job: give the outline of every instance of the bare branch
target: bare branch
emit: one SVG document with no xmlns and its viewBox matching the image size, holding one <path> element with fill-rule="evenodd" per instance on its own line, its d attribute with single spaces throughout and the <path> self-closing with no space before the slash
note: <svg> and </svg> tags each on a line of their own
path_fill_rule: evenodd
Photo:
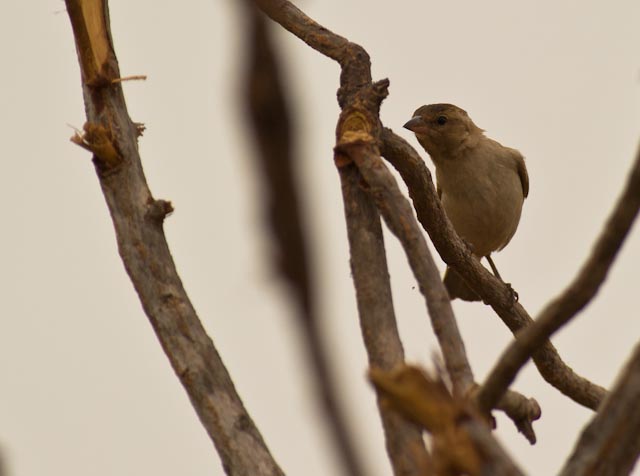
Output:
<svg viewBox="0 0 640 476">
<path fill-rule="evenodd" d="M 612 212 L 605 224 L 588 259 L 572 282 L 563 293 L 548 304 L 534 323 L 518 334 L 505 351 L 494 368 L 490 373 L 478 394 L 478 401 L 481 408 L 491 409 L 515 378 L 518 372 L 531 356 L 548 338 L 576 315 L 595 295 L 604 281 L 640 209 L 640 147 L 628 178 L 627 183 Z"/>
<path fill-rule="evenodd" d="M 260 434 L 243 405 L 216 349 L 202 326 L 177 274 L 163 231 L 163 218 L 171 208 L 168 202 L 155 200 L 147 185 L 137 148 L 138 129 L 128 115 L 120 83 L 111 81 L 120 77 L 109 30 L 107 1 L 93 0 L 66 0 L 66 5 L 73 29 L 81 70 L 87 120 L 85 131 L 93 130 L 93 137 L 83 137 L 83 144 L 93 152 L 98 178 L 113 220 L 120 254 L 146 313 L 175 372 L 184 386 L 201 421 L 216 446 L 226 472 L 231 475 L 282 476 L 282 472 L 268 450 Z"/>
<path fill-rule="evenodd" d="M 421 157 L 408 143 L 388 129 L 383 129 L 381 150 L 384 157 L 398 170 L 408 187 L 419 221 L 430 237 L 443 260 L 462 274 L 478 293 L 496 312 L 514 334 L 534 322 L 519 302 L 514 303 L 512 293 L 504 283 L 497 279 L 476 260 L 472 258 L 471 254 L 463 242 L 457 235 L 440 204 L 430 173 Z M 544 379 L 564 394 L 581 404 L 595 410 L 606 395 L 606 390 L 578 375 L 563 362 L 554 346 L 547 340 L 533 355 L 534 362 Z"/>
<path fill-rule="evenodd" d="M 282 275 L 290 284 L 296 299 L 298 317 L 317 387 L 317 394 L 320 398 L 332 433 L 335 451 L 340 456 L 346 474 L 360 475 L 364 472 L 351 439 L 338 401 L 336 385 L 330 371 L 328 360 L 322 344 L 317 312 L 311 281 L 307 242 L 303 227 L 299 195 L 295 178 L 293 151 L 293 137 L 289 110 L 280 74 L 280 67 L 264 15 L 256 10 L 252 2 L 247 2 L 246 10 L 251 24 L 249 46 L 249 69 L 247 73 L 247 98 L 250 121 L 254 131 L 258 155 L 258 165 L 262 170 L 264 179 L 265 213 L 273 234 L 276 247 L 276 264 Z"/>
<path fill-rule="evenodd" d="M 370 73 L 362 71 L 368 67 L 368 58 L 361 48 L 319 26 L 296 8 L 284 2 L 274 1 L 258 1 L 261 7 L 275 20 L 306 42 L 313 48 L 339 61 L 343 67 L 341 86 L 342 91 L 357 91 L 349 104 L 344 100 L 347 96 L 343 93 L 341 103 L 343 110 L 338 129 L 338 143 L 336 159 L 344 185 L 348 182 L 343 173 L 355 160 L 390 228 L 402 242 L 421 289 L 426 299 L 434 330 L 439 340 L 447 368 L 457 395 L 465 395 L 475 384 L 449 300 L 430 252 L 413 216 L 413 212 L 379 158 L 377 148 L 372 148 L 371 137 L 379 132 L 378 110 L 380 101 L 386 95 L 387 82 L 381 82 L 371 87 L 360 84 L 370 79 Z M 534 400 L 525 399 L 526 405 L 519 399 L 519 406 L 510 405 L 508 414 L 530 441 L 536 440 L 530 423 L 539 416 L 539 408 Z M 359 296 L 360 315 L 366 342 L 367 334 L 364 323 L 365 313 Z M 354 282 L 358 291 L 365 279 L 364 274 L 359 280 L 354 272 Z M 352 260 L 358 248 L 351 245 Z M 354 61 L 365 63 L 361 67 L 353 66 Z M 347 222 L 349 230 L 352 218 L 347 213 Z M 350 209 L 345 194 L 345 210 Z M 388 275 L 385 264 L 383 276 Z M 381 275 L 375 270 L 374 276 Z M 379 302 L 374 308 L 379 308 Z"/>
<path fill-rule="evenodd" d="M 338 98 L 340 106 L 344 107 L 348 98 L 352 97 L 360 87 L 365 86 L 371 83 L 370 59 L 366 51 L 358 45 L 328 30 L 307 16 L 290 2 L 286 0 L 255 0 L 257 5 L 273 20 L 289 31 L 317 51 L 339 63 L 341 67 L 340 87 Z"/>
<path fill-rule="evenodd" d="M 362 178 L 354 163 L 339 168 L 350 249 L 352 275 L 355 289 L 362 333 L 370 365 L 385 370 L 389 370 L 404 363 L 404 352 L 398 332 L 394 310 L 381 225 L 378 212 L 370 197 L 362 188 Z M 426 451 L 420 428 L 400 417 L 378 398 L 378 405 L 382 420 L 388 453 L 396 476 L 424 476 L 429 466 L 429 457 Z"/>
<path fill-rule="evenodd" d="M 597 413 L 582 433 L 569 459 L 559 476 L 614 476 L 630 474 L 640 454 L 640 384 L 640 344 L 637 344 L 628 363 L 620 374 L 609 395 Z"/>
<path fill-rule="evenodd" d="M 367 190 L 374 199 L 388 227 L 398 238 L 402 244 L 413 272 L 419 285 L 420 291 L 424 295 L 434 331 L 439 341 L 447 370 L 452 380 L 455 395 L 462 396 L 473 387 L 473 375 L 466 357 L 466 351 L 454 317 L 449 298 L 438 271 L 419 226 L 416 221 L 411 206 L 402 194 L 395 180 L 380 158 L 378 149 L 374 144 L 350 143 L 338 145 L 336 149 L 339 154 L 343 154 L 355 162 L 367 184 Z M 383 92 L 386 96 L 386 84 L 377 83 L 374 88 L 384 88 Z"/>
<path fill-rule="evenodd" d="M 351 256 L 351 263 L 362 331 L 370 362 L 387 369 L 404 360 L 404 355 L 397 331 L 379 219 L 369 199 L 360 189 L 360 174 L 353 165 L 342 164 L 336 155 L 336 161 L 341 179 Z M 377 115 L 368 116 L 368 123 L 352 109 L 352 104 L 357 101 L 355 94 L 363 85 L 371 84 L 369 57 L 362 48 L 333 33 L 319 25 L 287 1 L 275 0 L 256 0 L 257 4 L 268 16 L 318 51 L 338 61 L 342 67 L 339 101 L 344 109 L 339 121 L 337 134 L 339 138 L 355 133 L 373 129 L 378 122 Z M 418 475 L 423 473 L 429 460 L 420 431 L 387 409 L 380 407 L 388 451 L 395 475 Z"/>
</svg>

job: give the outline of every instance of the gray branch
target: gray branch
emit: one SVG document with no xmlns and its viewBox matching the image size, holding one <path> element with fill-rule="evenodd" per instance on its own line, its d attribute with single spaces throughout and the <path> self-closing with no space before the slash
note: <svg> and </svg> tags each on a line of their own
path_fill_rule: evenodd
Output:
<svg viewBox="0 0 640 476">
<path fill-rule="evenodd" d="M 129 118 L 119 78 L 119 70 L 111 39 L 107 1 L 84 2 L 77 0 L 66 0 L 67 11 L 72 24 L 81 71 L 87 121 L 83 135 L 74 136 L 73 141 L 93 152 L 96 171 L 114 224 L 119 252 L 130 278 L 163 349 L 186 391 L 202 423 L 217 449 L 228 475 L 277 476 L 283 475 L 246 410 L 217 351 L 202 325 L 185 291 L 178 275 L 163 232 L 163 220 L 172 209 L 169 202 L 154 199 L 147 185 L 137 147 L 138 127 Z"/>
</svg>

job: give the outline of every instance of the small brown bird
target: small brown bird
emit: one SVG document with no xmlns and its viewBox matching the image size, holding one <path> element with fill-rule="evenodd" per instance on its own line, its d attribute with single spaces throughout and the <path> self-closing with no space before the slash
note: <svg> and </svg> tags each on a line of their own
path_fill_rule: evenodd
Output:
<svg viewBox="0 0 640 476">
<path fill-rule="evenodd" d="M 444 208 L 456 231 L 471 247 L 474 255 L 480 259 L 486 256 L 496 276 L 501 278 L 490 257 L 491 252 L 503 249 L 512 238 L 518 225 L 524 200 L 528 196 L 529 180 L 523 156 L 517 150 L 505 147 L 484 135 L 484 131 L 475 125 L 464 110 L 452 104 L 433 104 L 420 107 L 403 127 L 414 132 L 419 142 L 430 156 L 435 166 L 438 194 Z M 480 300 L 478 296 L 454 270 L 448 268 L 443 279 L 451 299 L 459 298 L 470 301 Z"/>
</svg>

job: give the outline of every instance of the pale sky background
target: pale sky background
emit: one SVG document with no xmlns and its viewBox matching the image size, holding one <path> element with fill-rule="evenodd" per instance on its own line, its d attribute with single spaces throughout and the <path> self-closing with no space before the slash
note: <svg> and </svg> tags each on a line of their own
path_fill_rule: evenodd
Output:
<svg viewBox="0 0 640 476">
<path fill-rule="evenodd" d="M 0 182 L 0 202 L 4 204 L 0 252 L 3 316 L 0 337 L 0 442 L 11 475 L 223 475 L 220 461 L 151 330 L 119 258 L 111 222 L 88 153 L 69 142 L 73 126 L 81 128 L 85 120 L 78 67 L 70 25 L 62 2 L 5 2 L 0 19 L 0 53 L 4 66 L 0 83 L 0 125 L 4 158 Z M 583 261 L 626 178 L 640 133 L 640 1 L 595 1 L 477 2 L 308 0 L 298 5 L 323 25 L 364 46 L 372 57 L 374 79 L 391 78 L 390 95 L 382 107 L 382 120 L 417 147 L 414 137 L 400 127 L 420 104 L 449 101 L 463 107 L 489 136 L 524 152 L 531 179 L 531 190 L 516 237 L 495 260 L 532 316 L 569 281 Z M 307 378 L 305 362 L 284 289 L 270 267 L 249 140 L 238 103 L 245 29 L 234 1 L 186 1 L 111 1 L 112 30 L 122 75 L 147 74 L 148 81 L 125 84 L 130 116 L 148 127 L 139 147 L 153 195 L 173 202 L 176 210 L 166 223 L 166 233 L 181 276 L 200 317 L 219 350 L 246 405 L 280 465 L 289 476 L 338 474 Z M 338 177 L 332 161 L 339 67 L 284 31 L 278 34 L 298 123 L 299 163 L 328 343 L 355 438 L 372 476 L 391 475 L 372 392 L 365 380 L 366 361 L 357 320 Z M 553 339 L 564 359 L 579 373 L 608 387 L 640 335 L 639 287 L 640 231 L 636 225 L 596 302 Z M 498 414 L 498 436 L 529 475 L 552 475 L 560 468 L 591 412 L 558 394 L 528 365 L 514 388 L 539 400 L 544 415 L 535 425 L 539 443 L 531 447 L 506 418 Z M 437 347 L 419 294 L 399 245 L 387 234 L 394 298 L 408 360 L 427 365 Z M 486 305 L 454 303 L 476 378 L 482 380 L 512 335 Z"/>
</svg>

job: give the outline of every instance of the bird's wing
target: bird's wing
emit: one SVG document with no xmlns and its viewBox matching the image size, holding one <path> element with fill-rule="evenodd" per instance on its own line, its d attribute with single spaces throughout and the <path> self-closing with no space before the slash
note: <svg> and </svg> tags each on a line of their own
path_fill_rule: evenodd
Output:
<svg viewBox="0 0 640 476">
<path fill-rule="evenodd" d="M 529 191 L 529 179 L 524 158 L 518 150 L 506 147 L 503 148 L 508 150 L 513 161 L 515 165 L 521 184 L 524 198 L 527 198 Z"/>
<path fill-rule="evenodd" d="M 529 191 L 529 179 L 528 174 L 523 156 L 517 150 L 516 160 L 516 164 L 517 170 L 521 183 L 523 191 L 524 198 L 527 198 Z"/>
</svg>

